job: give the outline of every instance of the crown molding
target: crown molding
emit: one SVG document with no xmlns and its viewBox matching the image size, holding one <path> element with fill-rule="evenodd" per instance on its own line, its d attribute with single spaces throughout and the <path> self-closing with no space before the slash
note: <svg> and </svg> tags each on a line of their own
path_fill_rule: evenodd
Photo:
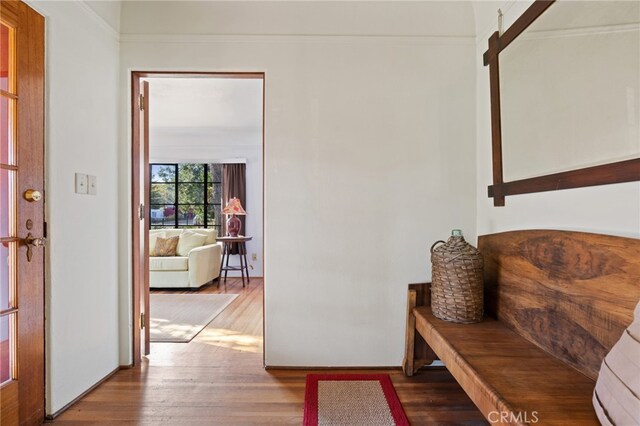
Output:
<svg viewBox="0 0 640 426">
<path fill-rule="evenodd" d="M 406 36 L 384 35 L 349 35 L 345 34 L 339 35 L 288 35 L 266 34 L 261 35 L 245 34 L 226 35 L 222 34 L 120 34 L 120 43 L 151 43 L 174 44 L 206 44 L 229 43 L 281 43 L 304 42 L 308 43 L 327 42 L 343 43 L 347 40 L 358 42 L 365 42 L 412 43 L 430 45 L 438 44 L 465 45 L 475 45 L 476 36 Z"/>
<path fill-rule="evenodd" d="M 550 39 L 585 36 L 606 34 L 610 34 L 630 32 L 636 32 L 640 31 L 640 23 L 632 23 L 630 24 L 621 24 L 607 25 L 570 29 L 549 30 L 535 31 L 531 31 L 523 33 L 520 38 L 524 40 L 545 39 Z"/>
</svg>

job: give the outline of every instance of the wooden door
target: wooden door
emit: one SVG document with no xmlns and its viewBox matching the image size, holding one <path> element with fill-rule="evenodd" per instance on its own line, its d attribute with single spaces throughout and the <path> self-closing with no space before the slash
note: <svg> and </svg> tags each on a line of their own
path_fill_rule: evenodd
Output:
<svg viewBox="0 0 640 426">
<path fill-rule="evenodd" d="M 0 5 L 0 425 L 39 424 L 44 417 L 44 164 L 44 18 L 22 2 L 1 0 Z"/>
<path fill-rule="evenodd" d="M 138 365 L 141 361 L 141 356 L 150 354 L 149 315 L 149 258 L 148 253 L 149 237 L 147 219 L 150 213 L 149 206 L 149 87 L 148 81 L 141 81 L 134 73 L 133 82 L 134 107 L 133 112 L 132 193 L 133 217 L 133 288 L 139 290 L 134 292 L 133 303 L 134 322 L 133 341 L 133 364 Z"/>
</svg>

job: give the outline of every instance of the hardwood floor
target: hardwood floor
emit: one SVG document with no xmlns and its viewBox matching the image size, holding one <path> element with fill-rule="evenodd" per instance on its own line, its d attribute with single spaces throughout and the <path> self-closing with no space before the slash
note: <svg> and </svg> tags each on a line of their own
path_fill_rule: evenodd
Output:
<svg viewBox="0 0 640 426">
<path fill-rule="evenodd" d="M 150 355 L 141 367 L 120 371 L 58 417 L 53 424 L 156 424 L 179 425 L 208 424 L 215 425 L 302 424 L 305 381 L 305 375 L 312 370 L 267 370 L 263 368 L 262 345 L 262 279 L 253 278 L 247 288 L 243 289 L 240 279 L 229 278 L 226 292 L 241 294 L 236 300 L 189 343 L 153 343 Z M 413 377 L 406 379 L 399 368 L 388 370 L 358 370 L 353 372 L 389 373 L 406 413 L 413 425 L 487 425 L 481 414 L 448 372 L 444 369 L 422 371 Z M 177 291 L 185 293 L 225 293 L 224 283 L 219 291 L 215 283 L 194 291 Z M 326 374 L 332 370 L 321 370 Z M 347 369 L 339 373 L 350 373 Z"/>
</svg>

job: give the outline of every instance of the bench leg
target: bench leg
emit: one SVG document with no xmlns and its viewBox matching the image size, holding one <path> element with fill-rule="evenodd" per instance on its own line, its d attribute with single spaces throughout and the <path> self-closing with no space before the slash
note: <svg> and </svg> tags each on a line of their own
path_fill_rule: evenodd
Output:
<svg viewBox="0 0 640 426">
<path fill-rule="evenodd" d="M 418 299 L 420 297 L 415 289 L 409 289 L 407 301 L 407 312 L 405 342 L 405 353 L 402 368 L 406 376 L 412 376 L 421 368 L 432 363 L 438 358 L 433 351 L 416 330 L 416 319 L 413 310 L 417 305 Z"/>
<path fill-rule="evenodd" d="M 416 332 L 415 323 L 415 315 L 413 314 L 413 310 L 416 306 L 416 299 L 417 295 L 415 290 L 409 290 L 407 300 L 407 317 L 406 322 L 405 345 L 405 351 L 403 363 L 403 371 L 406 376 L 412 376 L 415 372 L 414 368 L 415 354 L 415 336 Z"/>
</svg>

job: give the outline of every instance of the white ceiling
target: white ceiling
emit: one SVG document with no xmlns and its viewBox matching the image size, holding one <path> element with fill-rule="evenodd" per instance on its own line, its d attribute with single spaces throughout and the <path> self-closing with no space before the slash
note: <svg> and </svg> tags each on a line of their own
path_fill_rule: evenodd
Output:
<svg viewBox="0 0 640 426">
<path fill-rule="evenodd" d="M 208 128 L 250 130 L 261 129 L 262 125 L 262 101 L 263 83 L 262 79 L 237 78 L 149 78 L 150 102 L 149 107 L 151 128 Z"/>
</svg>

